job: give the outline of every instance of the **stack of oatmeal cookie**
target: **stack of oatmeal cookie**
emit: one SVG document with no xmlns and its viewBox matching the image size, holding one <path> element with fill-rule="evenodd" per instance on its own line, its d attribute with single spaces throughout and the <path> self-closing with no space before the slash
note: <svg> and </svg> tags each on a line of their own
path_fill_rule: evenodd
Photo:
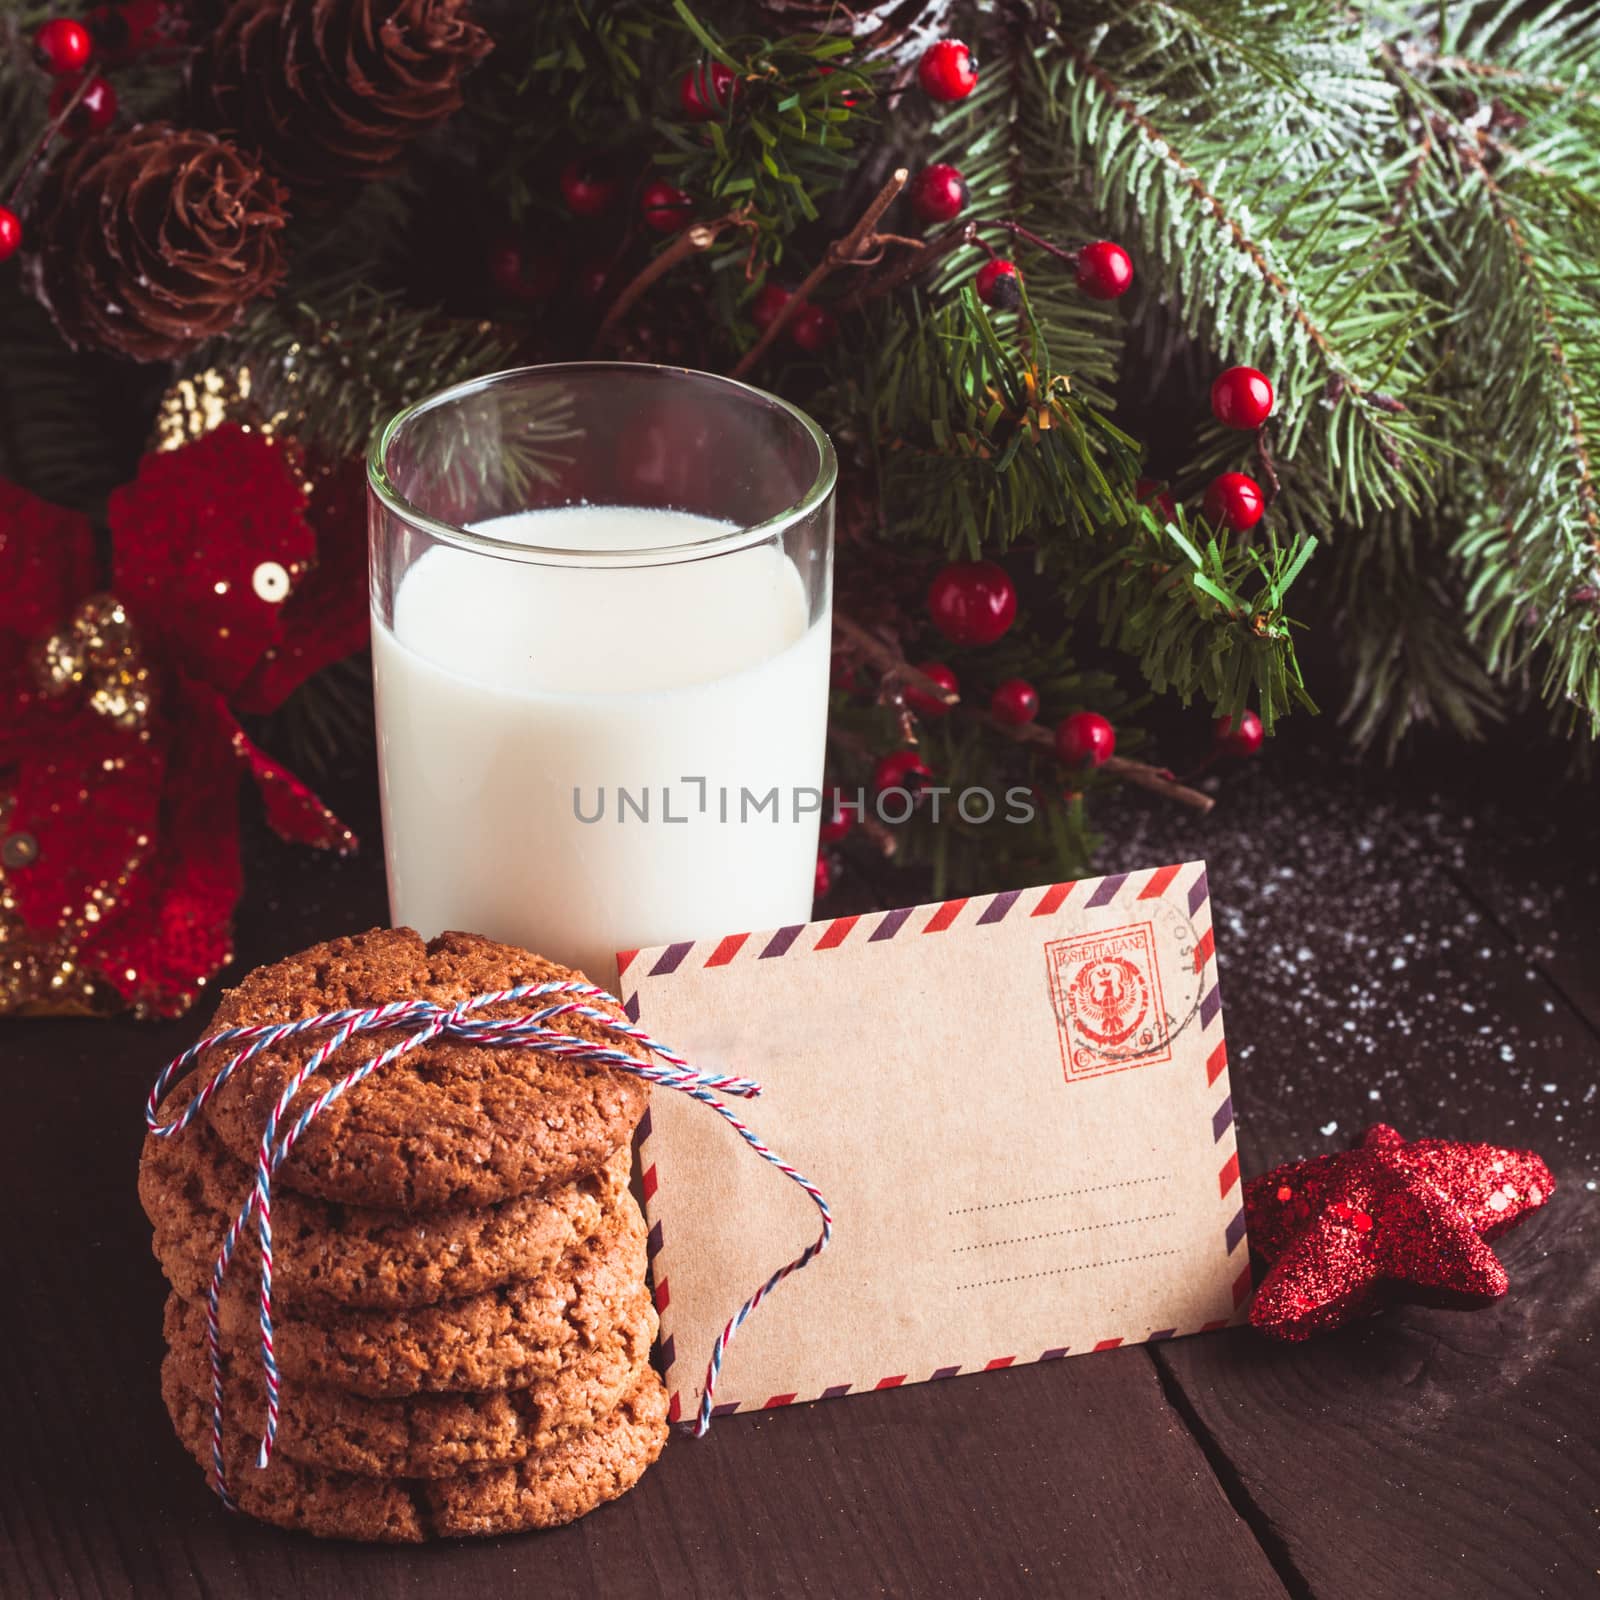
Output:
<svg viewBox="0 0 1600 1600">
<path fill-rule="evenodd" d="M 283 1387 L 276 1453 L 266 1470 L 254 1464 L 265 1408 L 257 1312 L 260 1262 L 253 1229 L 241 1243 L 222 1293 L 226 1461 L 235 1502 L 258 1518 L 325 1536 L 391 1540 L 496 1533 L 565 1523 L 628 1490 L 660 1452 L 667 1431 L 665 1392 L 648 1359 L 657 1324 L 646 1286 L 645 1226 L 628 1187 L 632 1133 L 645 1108 L 648 1088 L 631 1075 L 524 1049 L 435 1040 L 367 1078 L 315 1120 L 276 1176 L 272 1214 L 275 1350 Z M 216 1250 L 249 1191 L 255 1149 L 273 1103 L 317 1040 L 289 1040 L 242 1066 L 187 1129 L 145 1142 L 139 1189 L 169 1284 L 163 1392 L 180 1439 L 209 1471 L 211 1396 L 204 1305 Z M 575 976 L 524 952 L 470 935 L 447 934 L 426 945 L 410 930 L 385 930 L 331 942 L 251 974 L 223 999 L 209 1032 L 416 997 L 446 1004 L 515 984 Z M 345 1046 L 305 1087 L 294 1108 L 397 1037 L 374 1033 Z M 217 1051 L 166 1103 L 169 1118 L 228 1057 Z M 563 1018 L 562 1029 L 616 1047 L 617 1038 L 583 1019 Z"/>
</svg>

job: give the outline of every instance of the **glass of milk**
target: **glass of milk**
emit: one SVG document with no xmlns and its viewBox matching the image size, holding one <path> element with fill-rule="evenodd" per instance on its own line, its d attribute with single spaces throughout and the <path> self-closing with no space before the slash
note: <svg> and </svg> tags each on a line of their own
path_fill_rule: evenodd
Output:
<svg viewBox="0 0 1600 1600">
<path fill-rule="evenodd" d="M 782 399 L 724 378 L 678 368 L 621 363 L 579 363 L 512 370 L 446 390 L 400 413 L 376 439 L 369 460 L 370 590 L 383 817 L 391 919 L 426 936 L 463 929 L 527 947 L 613 986 L 616 951 L 806 921 L 810 915 L 818 839 L 830 655 L 834 450 L 816 423 Z"/>
</svg>

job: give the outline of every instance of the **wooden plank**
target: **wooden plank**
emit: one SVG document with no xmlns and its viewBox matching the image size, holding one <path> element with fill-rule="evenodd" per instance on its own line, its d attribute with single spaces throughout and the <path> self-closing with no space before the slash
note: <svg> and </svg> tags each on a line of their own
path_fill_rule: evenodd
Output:
<svg viewBox="0 0 1600 1600">
<path fill-rule="evenodd" d="M 1461 890 L 1456 861 L 1440 858 L 1436 799 L 1377 775 L 1302 754 L 1290 775 L 1264 768 L 1231 777 L 1226 801 L 1206 821 L 1169 807 L 1132 811 L 1102 854 L 1107 871 L 1195 854 L 1207 857 L 1243 1169 L 1248 1173 L 1294 1157 L 1341 1148 L 1370 1121 L 1387 1120 L 1406 1132 L 1531 1144 L 1584 1183 L 1600 1179 L 1600 1092 L 1590 1095 L 1595 1036 L 1538 966 L 1513 948 L 1490 914 Z M 1570 945 L 1572 965 L 1600 970 L 1600 911 L 1590 916 L 1586 946 Z M 1581 811 L 1584 796 L 1574 791 L 1566 803 Z M 1469 792 L 1460 804 L 1459 819 L 1475 799 Z M 1528 799 L 1530 817 L 1545 802 Z"/>
<path fill-rule="evenodd" d="M 1233 786 L 1202 840 L 1188 821 L 1151 812 L 1136 825 L 1124 864 L 1203 852 L 1209 859 L 1244 1171 L 1339 1147 L 1379 1117 L 1407 1132 L 1534 1146 L 1548 1158 L 1561 1184 L 1553 1204 L 1497 1245 L 1512 1277 L 1512 1295 L 1483 1311 L 1407 1309 L 1302 1346 L 1284 1347 L 1245 1331 L 1162 1349 L 1157 1360 L 1293 1589 L 1324 1595 L 1591 1595 L 1600 1558 L 1600 1435 L 1595 1416 L 1600 1356 L 1592 1335 L 1599 1304 L 1600 1171 L 1600 1039 L 1463 884 L 1474 880 L 1475 854 L 1440 850 L 1440 837 L 1471 838 L 1466 804 L 1444 820 L 1424 791 L 1414 803 L 1391 783 L 1311 760 L 1292 777 L 1254 773 Z M 1556 817 L 1540 870 L 1554 879 L 1571 868 L 1553 842 L 1563 831 Z M 1573 938 L 1567 954 L 1581 968 L 1599 956 L 1591 922 L 1587 954 Z"/>
<path fill-rule="evenodd" d="M 1526 798 L 1492 800 L 1466 815 L 1436 807 L 1421 820 L 1429 846 L 1440 854 L 1468 898 L 1495 917 L 1529 965 L 1544 973 L 1596 1032 L 1600 1034 L 1600 811 L 1592 784 L 1539 790 L 1541 804 L 1531 805 Z"/>
<path fill-rule="evenodd" d="M 1321 1596 L 1419 1597 L 1593 1596 L 1600 1553 L 1595 1510 L 1600 1482 L 1600 1439 L 1595 1428 L 1596 1362 L 1593 1331 L 1600 1313 L 1595 1207 L 1567 1196 L 1497 1246 L 1514 1283 L 1511 1295 L 1491 1308 L 1471 1312 L 1407 1308 L 1300 1347 L 1278 1345 L 1245 1331 L 1164 1350 L 1159 1357 L 1187 1398 L 1211 1446 L 1226 1456 L 1255 1512 L 1310 1593 Z"/>
<path fill-rule="evenodd" d="M 1132 1596 L 1185 1593 L 1281 1600 L 1285 1591 L 1162 1389 L 1149 1354 L 1133 1349 L 721 1422 L 707 1441 L 677 1440 L 635 1493 L 566 1530 L 533 1537 L 398 1551 L 321 1543 L 268 1530 L 222 1512 L 171 1435 L 158 1394 L 161 1286 L 134 1193 L 143 1094 L 158 1068 L 198 1024 L 143 1028 L 127 1022 L 0 1023 L 14 1101 L 0 1134 L 1 1277 L 12 1309 L 0 1377 L 0 1589 L 7 1596 L 211 1595 L 345 1600 L 407 1595 L 674 1596 Z M 244 960 L 257 961 L 381 917 L 381 862 L 336 865 L 269 848 L 239 935 Z"/>
</svg>

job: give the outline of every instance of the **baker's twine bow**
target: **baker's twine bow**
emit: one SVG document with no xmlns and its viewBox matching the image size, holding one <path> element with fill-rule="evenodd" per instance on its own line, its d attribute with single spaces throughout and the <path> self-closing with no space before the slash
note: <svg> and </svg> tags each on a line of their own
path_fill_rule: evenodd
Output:
<svg viewBox="0 0 1600 1600">
<path fill-rule="evenodd" d="M 649 1082 L 687 1094 L 715 1110 L 753 1150 L 806 1192 L 822 1217 L 821 1233 L 801 1254 L 773 1273 L 727 1322 L 712 1348 L 694 1434 L 702 1437 L 711 1425 L 715 1387 L 727 1346 L 740 1326 L 776 1285 L 814 1259 L 831 1241 L 834 1222 L 826 1200 L 814 1184 L 776 1154 L 716 1095 L 753 1099 L 761 1093 L 761 1084 L 747 1078 L 699 1072 L 643 1030 L 589 1004 L 590 999 L 618 1003 L 603 989 L 573 980 L 520 984 L 446 1006 L 414 998 L 363 1010 L 334 1010 L 291 1022 L 226 1029 L 199 1040 L 162 1070 L 146 1103 L 146 1126 L 156 1137 L 175 1137 L 189 1126 L 238 1067 L 288 1038 L 325 1031 L 329 1035 L 287 1081 L 263 1128 L 257 1149 L 253 1187 L 230 1225 L 213 1264 L 207 1299 L 206 1337 L 212 1389 L 211 1449 L 215 1490 L 227 1506 L 235 1508 L 224 1468 L 220 1299 L 230 1262 L 253 1215 L 256 1221 L 260 1260 L 259 1324 L 267 1415 L 256 1462 L 263 1469 L 271 1459 L 279 1420 L 280 1380 L 273 1341 L 271 1199 L 273 1178 L 302 1135 L 328 1106 L 376 1071 L 439 1037 L 498 1047 L 517 1046 L 616 1068 Z M 333 1082 L 280 1133 L 289 1105 L 306 1081 L 353 1037 L 378 1030 L 404 1030 L 406 1036 Z M 229 1061 L 199 1089 L 170 1123 L 157 1120 L 160 1102 L 169 1085 L 210 1050 L 223 1046 L 239 1047 Z M 646 1060 L 547 1026 L 562 1016 L 579 1016 L 646 1049 L 657 1061 Z M 475 1018 L 472 1014 L 493 1004 L 565 996 L 558 1004 L 499 1019 Z"/>
</svg>

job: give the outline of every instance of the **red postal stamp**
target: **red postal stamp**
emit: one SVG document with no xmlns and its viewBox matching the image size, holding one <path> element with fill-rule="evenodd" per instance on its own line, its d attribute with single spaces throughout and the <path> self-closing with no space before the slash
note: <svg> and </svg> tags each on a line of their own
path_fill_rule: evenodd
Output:
<svg viewBox="0 0 1600 1600">
<path fill-rule="evenodd" d="M 1051 994 L 1067 1080 L 1171 1060 L 1172 1019 L 1165 1006 L 1152 923 L 1142 922 L 1118 928 L 1049 942 L 1045 946 Z"/>
</svg>

